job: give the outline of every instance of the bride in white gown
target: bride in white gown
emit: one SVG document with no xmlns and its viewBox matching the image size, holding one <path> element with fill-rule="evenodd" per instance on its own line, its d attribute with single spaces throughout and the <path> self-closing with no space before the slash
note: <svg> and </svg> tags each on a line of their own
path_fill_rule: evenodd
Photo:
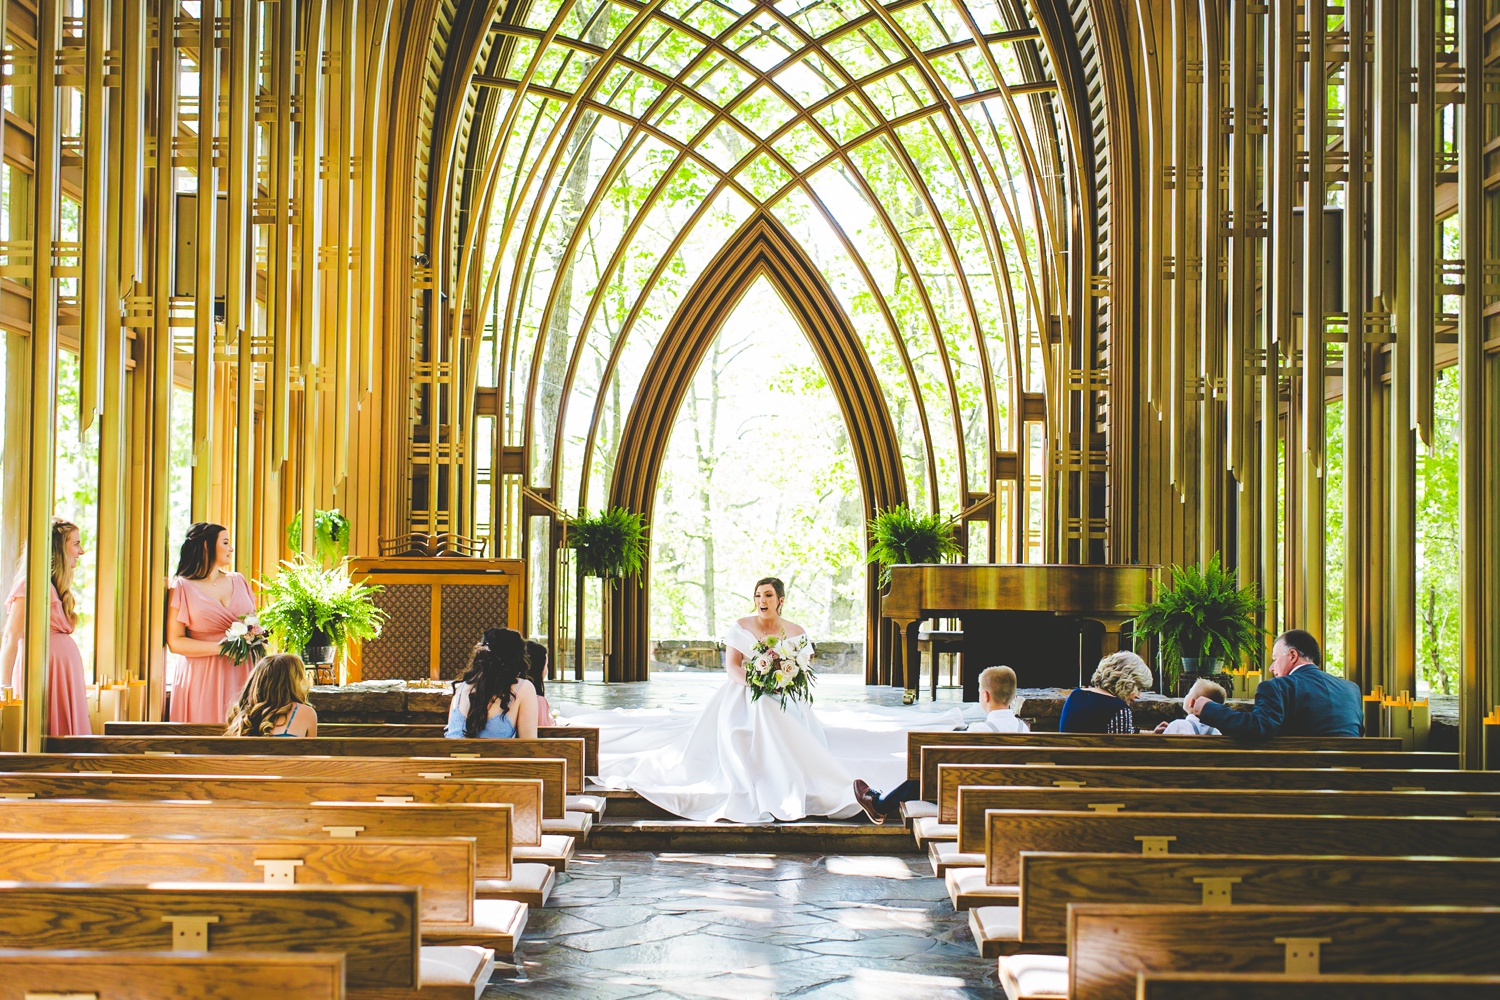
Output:
<svg viewBox="0 0 1500 1000">
<path fill-rule="evenodd" d="M 628 787 L 664 810 L 691 820 L 749 823 L 799 820 L 809 816 L 848 818 L 862 811 L 853 794 L 851 773 L 904 777 L 905 731 L 911 728 L 951 728 L 962 720 L 959 710 L 941 714 L 863 707 L 842 711 L 815 713 L 809 703 L 764 696 L 755 700 L 745 683 L 743 663 L 758 641 L 772 635 L 790 638 L 806 634 L 802 627 L 780 617 L 785 591 L 780 579 L 766 578 L 755 586 L 756 614 L 739 620 L 725 635 L 725 681 L 699 713 L 618 710 L 595 712 L 559 709 L 574 724 L 601 727 L 601 779 L 609 787 Z M 820 714 L 837 724 L 826 730 Z"/>
</svg>

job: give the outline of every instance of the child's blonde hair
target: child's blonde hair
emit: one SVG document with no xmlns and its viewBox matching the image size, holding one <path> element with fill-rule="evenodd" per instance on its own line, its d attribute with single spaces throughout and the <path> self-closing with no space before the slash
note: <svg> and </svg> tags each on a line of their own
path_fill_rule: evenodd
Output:
<svg viewBox="0 0 1500 1000">
<path fill-rule="evenodd" d="M 1223 687 L 1217 683 L 1205 678 L 1199 678 L 1191 687 L 1187 695 L 1187 701 L 1199 697 L 1205 697 L 1212 701 L 1221 704 L 1226 700 L 1227 694 Z"/>
<path fill-rule="evenodd" d="M 1014 699 L 1017 686 L 1017 678 L 1015 672 L 1008 666 L 1000 665 L 987 668 L 981 672 L 978 679 L 980 688 L 989 693 L 992 703 L 1000 707 L 1008 707 Z"/>
</svg>

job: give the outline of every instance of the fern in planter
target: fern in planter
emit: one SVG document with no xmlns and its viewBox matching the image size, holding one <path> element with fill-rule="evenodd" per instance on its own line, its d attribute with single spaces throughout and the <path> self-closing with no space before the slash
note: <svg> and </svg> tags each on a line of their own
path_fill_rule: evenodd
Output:
<svg viewBox="0 0 1500 1000">
<path fill-rule="evenodd" d="M 325 566 L 334 565 L 348 555 L 351 527 L 349 520 L 338 508 L 326 510 L 321 509 L 315 510 L 314 525 L 314 557 Z M 298 553 L 302 547 L 302 512 L 299 508 L 287 528 L 287 545 L 291 552 Z"/>
<path fill-rule="evenodd" d="M 300 558 L 282 565 L 282 571 L 262 586 L 262 606 L 259 613 L 262 624 L 271 631 L 281 649 L 300 653 L 310 645 L 329 645 L 340 651 L 350 642 L 378 638 L 387 616 L 386 612 L 374 604 L 373 597 L 382 587 L 352 581 L 345 565 L 326 568 Z"/>
<path fill-rule="evenodd" d="M 962 553 L 962 548 L 957 540 L 953 521 L 936 514 L 921 514 L 904 504 L 876 512 L 875 517 L 867 523 L 871 539 L 867 561 L 881 566 L 880 582 L 882 587 L 889 584 L 891 566 L 901 564 L 933 564 L 943 562 Z"/>
<path fill-rule="evenodd" d="M 578 517 L 567 522 L 567 545 L 574 549 L 579 568 L 584 574 L 607 579 L 618 579 L 639 573 L 645 566 L 648 555 L 647 527 L 641 514 L 619 507 L 612 507 L 591 516 L 583 510 Z"/>
<path fill-rule="evenodd" d="M 1243 659 L 1260 657 L 1266 633 L 1255 622 L 1265 605 L 1254 584 L 1239 588 L 1233 574 L 1223 569 L 1217 552 L 1204 568 L 1172 566 L 1170 587 L 1160 591 L 1154 600 L 1138 608 L 1132 627 L 1136 634 L 1154 634 L 1159 636 L 1164 688 L 1173 689 L 1181 675 L 1183 660 L 1220 659 L 1231 669 Z"/>
</svg>

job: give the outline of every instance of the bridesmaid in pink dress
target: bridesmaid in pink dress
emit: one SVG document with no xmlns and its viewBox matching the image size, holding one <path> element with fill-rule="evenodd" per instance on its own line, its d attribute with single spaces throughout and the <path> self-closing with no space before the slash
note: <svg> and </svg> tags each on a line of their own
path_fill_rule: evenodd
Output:
<svg viewBox="0 0 1500 1000">
<path fill-rule="evenodd" d="M 50 591 L 50 628 L 45 700 L 47 719 L 47 733 L 54 736 L 91 735 L 85 679 L 81 654 L 72 634 L 78 617 L 74 610 L 71 586 L 74 568 L 83 551 L 78 526 L 54 516 L 51 530 L 52 572 Z M 25 687 L 23 639 L 26 625 L 26 579 L 23 572 L 6 599 L 7 619 L 3 643 L 0 647 L 0 663 L 14 665 L 8 681 L 22 695 Z"/>
<path fill-rule="evenodd" d="M 171 585 L 167 648 L 186 660 L 171 693 L 169 721 L 225 724 L 230 709 L 236 704 L 253 665 L 247 663 L 237 664 L 219 653 L 220 642 L 231 623 L 257 609 L 247 579 L 231 570 L 233 550 L 228 531 L 222 525 L 200 522 L 192 525 L 182 546 L 176 576 Z"/>
</svg>

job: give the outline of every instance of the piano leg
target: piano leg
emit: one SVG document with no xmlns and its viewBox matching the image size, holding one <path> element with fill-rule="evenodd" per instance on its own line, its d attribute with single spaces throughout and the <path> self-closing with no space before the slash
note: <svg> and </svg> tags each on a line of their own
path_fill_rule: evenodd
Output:
<svg viewBox="0 0 1500 1000">
<path fill-rule="evenodd" d="M 916 702 L 921 679 L 920 675 L 921 667 L 919 644 L 920 621 L 914 621 L 907 625 L 904 637 L 902 667 L 903 705 L 910 705 Z"/>
</svg>

